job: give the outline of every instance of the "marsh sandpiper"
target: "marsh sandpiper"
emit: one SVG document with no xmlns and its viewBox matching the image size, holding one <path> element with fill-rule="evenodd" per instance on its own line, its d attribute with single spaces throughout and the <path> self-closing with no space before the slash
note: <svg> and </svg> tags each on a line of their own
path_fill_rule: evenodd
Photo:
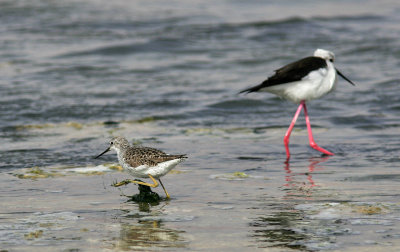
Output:
<svg viewBox="0 0 400 252">
<path fill-rule="evenodd" d="M 149 178 L 152 180 L 153 184 L 128 179 L 113 185 L 116 187 L 131 183 L 139 184 L 152 187 L 157 187 L 158 185 L 157 179 L 163 188 L 167 198 L 170 198 L 170 196 L 159 178 L 165 175 L 177 165 L 188 157 L 185 155 L 170 155 L 160 150 L 154 148 L 139 146 L 131 146 L 125 138 L 118 136 L 110 140 L 110 146 L 103 152 L 94 158 L 97 158 L 101 156 L 112 149 L 113 149 L 117 152 L 119 164 L 123 167 L 124 170 L 134 177 L 139 178 Z"/>
</svg>

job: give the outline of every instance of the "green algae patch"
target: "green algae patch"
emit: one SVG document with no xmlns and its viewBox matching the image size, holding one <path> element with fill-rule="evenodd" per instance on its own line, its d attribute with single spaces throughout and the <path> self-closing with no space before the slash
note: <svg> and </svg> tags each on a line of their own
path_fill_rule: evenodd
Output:
<svg viewBox="0 0 400 252">
<path fill-rule="evenodd" d="M 92 172 L 81 173 L 88 176 L 99 175 L 104 175 L 105 173 L 106 172 L 98 171 L 90 171 Z"/>
<path fill-rule="evenodd" d="M 352 205 L 352 212 L 358 213 L 366 215 L 370 215 L 379 214 L 385 213 L 387 209 L 383 206 L 373 205 Z"/>
<path fill-rule="evenodd" d="M 110 121 L 98 121 L 86 123 L 82 123 L 74 121 L 69 121 L 57 123 L 30 124 L 21 125 L 17 125 L 13 127 L 16 131 L 33 130 L 55 129 L 58 128 L 72 128 L 78 130 L 84 129 L 89 127 L 104 126 L 111 128 L 112 129 L 108 130 L 109 134 L 112 134 L 121 128 L 121 124 L 125 123 L 126 124 L 140 124 L 151 123 L 160 120 L 155 117 L 149 116 L 151 117 L 145 117 L 135 120 Z"/>
<path fill-rule="evenodd" d="M 137 120 L 131 121 L 134 123 L 143 123 L 154 122 L 156 119 L 153 117 L 145 117 Z"/>
<path fill-rule="evenodd" d="M 187 173 L 187 171 L 176 170 L 172 170 L 168 173 L 171 174 L 178 174 Z"/>
<path fill-rule="evenodd" d="M 65 124 L 69 127 L 72 127 L 76 129 L 82 129 L 84 125 L 80 123 L 76 122 L 69 122 Z"/>
<path fill-rule="evenodd" d="M 134 120 L 126 120 L 120 121 L 120 123 L 135 124 L 139 124 L 150 123 L 154 122 L 158 120 L 157 118 L 152 116 L 147 116 L 149 117 L 145 117 Z"/>
<path fill-rule="evenodd" d="M 62 126 L 71 127 L 77 129 L 82 129 L 84 126 L 84 124 L 76 122 L 71 121 L 71 122 L 62 123 L 58 124 L 51 123 L 39 124 L 34 124 L 22 125 L 16 126 L 16 129 L 19 130 L 39 129 L 54 128 Z"/>
<path fill-rule="evenodd" d="M 158 203 L 161 199 L 159 195 L 157 193 L 153 192 L 150 189 L 150 192 L 141 192 L 130 197 L 129 201 L 132 201 L 138 203 Z"/>
<path fill-rule="evenodd" d="M 55 172 L 47 172 L 43 170 L 38 167 L 35 167 L 28 169 L 26 173 L 22 174 L 13 174 L 17 177 L 21 179 L 37 179 L 53 177 L 58 177 L 63 176 L 65 175 Z"/>
<path fill-rule="evenodd" d="M 36 230 L 38 231 L 34 231 L 24 235 L 24 238 L 27 240 L 31 240 L 36 239 L 42 237 L 43 233 L 43 231 L 41 230 Z"/>
<path fill-rule="evenodd" d="M 223 129 L 223 131 L 227 133 L 232 134 L 240 133 L 249 134 L 254 132 L 254 130 L 250 128 L 240 127 L 236 128 Z"/>
<path fill-rule="evenodd" d="M 383 209 L 381 207 L 375 206 L 360 206 L 356 208 L 355 211 L 360 213 L 369 215 L 378 214 L 382 213 Z"/>
<path fill-rule="evenodd" d="M 233 175 L 235 178 L 247 178 L 250 176 L 248 175 L 243 172 L 234 172 Z"/>
<path fill-rule="evenodd" d="M 138 203 L 156 203 L 160 202 L 161 198 L 157 193 L 153 192 L 149 186 L 147 186 L 139 184 L 139 186 L 138 184 L 139 193 L 132 196 L 131 195 L 129 201 L 132 201 Z"/>
<path fill-rule="evenodd" d="M 297 207 L 297 209 L 308 210 L 312 213 L 313 218 L 317 219 L 321 218 L 324 219 L 347 218 L 354 218 L 355 223 L 361 223 L 371 221 L 370 217 L 365 217 L 372 215 L 381 215 L 390 213 L 391 209 L 390 204 L 386 204 L 369 202 L 356 202 L 352 203 L 346 202 L 339 203 L 335 202 L 320 204 L 302 204 Z M 373 223 L 372 221 L 368 223 Z"/>
<path fill-rule="evenodd" d="M 109 168 L 109 169 L 119 171 L 123 171 L 123 170 L 122 166 L 114 163 L 108 163 L 103 165 Z"/>
<path fill-rule="evenodd" d="M 222 136 L 234 134 L 249 134 L 254 132 L 254 130 L 250 128 L 240 127 L 236 128 L 192 128 L 186 129 L 181 132 L 186 135 L 207 135 Z"/>
<path fill-rule="evenodd" d="M 48 228 L 52 227 L 56 224 L 52 223 L 41 223 L 40 222 L 39 227 Z"/>
<path fill-rule="evenodd" d="M 20 125 L 15 127 L 16 129 L 16 130 L 37 129 L 41 129 L 50 128 L 56 126 L 53 124 L 46 123 L 48 124 L 42 124 L 26 125 Z"/>
<path fill-rule="evenodd" d="M 230 180 L 243 180 L 249 178 L 257 178 L 253 176 L 251 176 L 243 172 L 235 172 L 231 173 L 221 174 L 212 175 L 209 177 L 213 179 Z"/>
<path fill-rule="evenodd" d="M 389 208 L 383 204 L 378 203 L 374 204 L 368 203 L 363 203 L 359 204 L 353 203 L 342 203 L 342 208 L 346 208 L 352 213 L 366 215 L 385 214 L 389 212 Z"/>
<path fill-rule="evenodd" d="M 187 129 L 182 132 L 186 135 L 198 134 L 199 135 L 207 135 L 212 133 L 212 129 L 210 128 L 189 128 L 191 129 Z"/>
</svg>

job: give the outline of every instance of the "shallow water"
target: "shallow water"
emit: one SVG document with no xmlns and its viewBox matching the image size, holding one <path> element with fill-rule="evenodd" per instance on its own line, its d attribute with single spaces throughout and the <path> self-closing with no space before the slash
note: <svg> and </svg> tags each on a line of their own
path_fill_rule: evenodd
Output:
<svg viewBox="0 0 400 252">
<path fill-rule="evenodd" d="M 234 250 L 303 251 L 329 250 L 364 251 L 396 251 L 400 249 L 399 156 L 400 144 L 399 101 L 400 31 L 397 1 L 281 1 L 277 3 L 257 1 L 215 1 L 211 4 L 201 1 L 56 1 L 3 1 L 0 5 L 0 92 L 0 173 L 0 249 L 12 251 L 78 251 L 179 250 L 230 251 Z M 282 139 L 297 106 L 268 94 L 236 95 L 240 90 L 262 81 L 278 67 L 298 58 L 310 55 L 318 46 L 336 53 L 336 66 L 357 85 L 353 87 L 340 78 L 336 92 L 308 104 L 315 139 L 320 145 L 337 155 L 326 158 L 308 147 L 304 119 L 300 118 L 291 137 L 292 160 L 286 165 Z M 109 154 L 96 161 L 92 158 L 107 147 L 107 143 L 112 135 L 124 135 L 132 142 L 159 148 L 173 154 L 186 153 L 190 157 L 162 180 L 173 199 L 152 205 L 128 202 L 128 196 L 139 192 L 134 185 L 118 188 L 110 187 L 112 183 L 129 177 L 124 173 L 108 167 L 116 161 L 116 154 Z M 155 188 L 156 192 L 163 196 L 162 188 Z"/>
</svg>

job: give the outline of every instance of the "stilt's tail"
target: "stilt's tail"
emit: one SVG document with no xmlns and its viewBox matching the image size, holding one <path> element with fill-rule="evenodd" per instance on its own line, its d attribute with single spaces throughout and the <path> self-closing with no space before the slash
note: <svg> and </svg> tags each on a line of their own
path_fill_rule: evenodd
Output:
<svg viewBox="0 0 400 252">
<path fill-rule="evenodd" d="M 244 93 L 250 93 L 259 91 L 262 87 L 263 86 L 263 82 L 262 84 L 260 84 L 256 86 L 251 87 L 247 89 L 240 91 L 239 94 Z"/>
</svg>

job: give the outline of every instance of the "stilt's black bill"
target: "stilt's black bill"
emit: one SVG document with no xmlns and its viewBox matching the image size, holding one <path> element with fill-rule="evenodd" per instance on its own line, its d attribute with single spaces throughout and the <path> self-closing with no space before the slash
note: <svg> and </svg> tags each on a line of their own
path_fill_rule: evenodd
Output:
<svg viewBox="0 0 400 252">
<path fill-rule="evenodd" d="M 107 148 L 106 150 L 97 156 L 93 158 L 96 159 L 98 158 L 110 150 L 110 148 Z"/>
<path fill-rule="evenodd" d="M 341 73 L 339 70 L 335 68 L 335 69 L 339 76 L 340 76 L 354 86 L 355 86 L 355 84 Z"/>
</svg>

